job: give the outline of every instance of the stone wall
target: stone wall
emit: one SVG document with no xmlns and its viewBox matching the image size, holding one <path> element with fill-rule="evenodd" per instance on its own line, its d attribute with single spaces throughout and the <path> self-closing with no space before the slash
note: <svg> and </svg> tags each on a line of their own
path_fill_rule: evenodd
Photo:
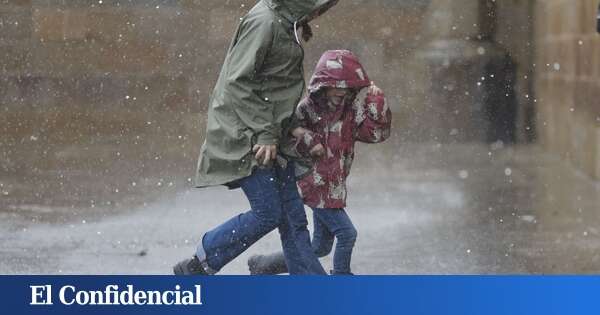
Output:
<svg viewBox="0 0 600 315">
<path fill-rule="evenodd" d="M 600 34 L 596 34 L 596 11 L 598 7 L 598 0 L 544 0 L 535 2 L 535 38 L 536 44 L 535 75 L 537 118 L 537 125 L 540 141 L 548 150 L 557 153 L 587 174 L 600 180 Z"/>
<path fill-rule="evenodd" d="M 528 143 L 535 138 L 533 96 L 533 52 L 532 31 L 533 2 L 528 0 L 458 0 L 454 1 L 432 0 L 429 6 L 422 30 L 427 42 L 417 53 L 428 63 L 422 66 L 423 70 L 415 91 L 421 91 L 423 107 L 418 102 L 412 103 L 409 123 L 411 132 L 418 135 L 417 139 L 447 142 L 480 141 L 493 141 Z M 501 64 L 505 69 L 497 69 Z"/>
<path fill-rule="evenodd" d="M 240 4 L 219 4 L 215 1 L 123 1 L 110 0 L 100 1 L 56 1 L 21 0 L 17 1 L 2 1 L 0 8 L 2 23 L 1 40 L 3 105 L 23 107 L 80 105 L 89 106 L 143 107 L 152 111 L 177 108 L 189 110 L 189 104 L 203 98 L 215 74 L 222 52 L 238 16 L 245 10 Z"/>
<path fill-rule="evenodd" d="M 78 105 L 91 106 L 143 107 L 148 110 L 157 111 L 173 109 L 201 111 L 215 80 L 225 51 L 239 19 L 256 2 L 251 0 L 222 1 L 192 0 L 156 0 L 120 1 L 116 0 L 92 1 L 5 0 L 0 3 L 0 20 L 2 29 L 0 40 L 2 104 L 22 110 L 26 107 Z M 389 87 L 390 94 L 401 94 L 397 86 L 405 85 L 406 77 L 399 64 L 418 43 L 420 20 L 418 1 L 412 1 L 410 5 L 387 1 L 375 1 L 377 5 L 367 6 L 364 1 L 345 1 L 316 23 L 315 40 L 307 45 L 307 76 L 323 50 L 331 48 L 347 48 L 355 50 L 363 59 L 373 76 Z M 394 79 L 382 79 L 384 75 Z"/>
</svg>

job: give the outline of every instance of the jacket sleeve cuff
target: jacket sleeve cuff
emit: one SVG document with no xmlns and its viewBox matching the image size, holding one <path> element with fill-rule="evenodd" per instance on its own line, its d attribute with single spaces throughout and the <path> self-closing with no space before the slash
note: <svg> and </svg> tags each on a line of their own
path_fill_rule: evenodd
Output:
<svg viewBox="0 0 600 315">
<path fill-rule="evenodd" d="M 272 134 L 268 132 L 262 132 L 258 134 L 257 139 L 257 144 L 262 145 L 274 145 L 278 144 L 279 140 L 277 137 Z"/>
</svg>

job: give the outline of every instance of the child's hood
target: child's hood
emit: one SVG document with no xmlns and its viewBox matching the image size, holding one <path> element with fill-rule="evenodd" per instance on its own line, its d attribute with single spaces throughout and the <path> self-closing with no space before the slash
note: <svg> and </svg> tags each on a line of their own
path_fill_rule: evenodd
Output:
<svg viewBox="0 0 600 315">
<path fill-rule="evenodd" d="M 324 87 L 361 89 L 370 85 L 370 80 L 362 65 L 356 56 L 351 52 L 347 50 L 331 50 L 325 52 L 321 57 L 315 69 L 315 71 L 310 81 L 308 89 L 310 94 L 316 93 Z"/>
</svg>

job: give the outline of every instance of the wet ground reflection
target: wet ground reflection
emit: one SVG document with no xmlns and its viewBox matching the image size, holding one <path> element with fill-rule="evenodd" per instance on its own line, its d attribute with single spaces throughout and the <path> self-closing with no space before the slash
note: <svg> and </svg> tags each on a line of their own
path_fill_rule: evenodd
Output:
<svg viewBox="0 0 600 315">
<path fill-rule="evenodd" d="M 349 212 L 360 231 L 352 268 L 359 274 L 597 273 L 600 269 L 600 185 L 583 176 L 555 157 L 545 153 L 535 146 L 509 147 L 468 144 L 407 144 L 391 141 L 381 145 L 360 145 L 350 184 Z M 182 127 L 162 133 L 155 131 L 142 137 L 108 137 L 88 143 L 54 143 L 46 150 L 33 146 L 20 146 L 14 156 L 40 155 L 49 157 L 31 169 L 15 167 L 11 173 L 5 170 L 1 180 L 3 193 L 0 229 L 0 273 L 169 273 L 171 263 L 192 252 L 201 232 L 228 218 L 248 206 L 239 191 L 231 192 L 221 188 L 193 190 L 187 179 L 192 176 L 198 145 L 192 144 L 197 128 Z M 245 259 L 250 254 L 275 250 L 279 247 L 277 236 L 274 232 L 225 269 L 223 273 L 246 274 Z M 323 261 L 327 268 L 332 260 L 328 258 Z"/>
</svg>

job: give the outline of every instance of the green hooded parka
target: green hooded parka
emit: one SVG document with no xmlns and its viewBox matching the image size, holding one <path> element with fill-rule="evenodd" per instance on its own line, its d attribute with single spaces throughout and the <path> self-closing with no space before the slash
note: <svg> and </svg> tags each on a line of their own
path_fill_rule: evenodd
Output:
<svg viewBox="0 0 600 315">
<path fill-rule="evenodd" d="M 203 187 L 227 184 L 251 174 L 252 170 L 258 163 L 251 152 L 254 144 L 280 144 L 289 131 L 291 117 L 302 96 L 305 86 L 303 68 L 304 51 L 298 40 L 295 27 L 297 22 L 306 22 L 316 17 L 337 3 L 337 0 L 261 0 L 243 17 L 229 48 L 217 82 L 210 99 L 205 142 L 202 146 L 197 168 L 196 187 Z"/>
</svg>

